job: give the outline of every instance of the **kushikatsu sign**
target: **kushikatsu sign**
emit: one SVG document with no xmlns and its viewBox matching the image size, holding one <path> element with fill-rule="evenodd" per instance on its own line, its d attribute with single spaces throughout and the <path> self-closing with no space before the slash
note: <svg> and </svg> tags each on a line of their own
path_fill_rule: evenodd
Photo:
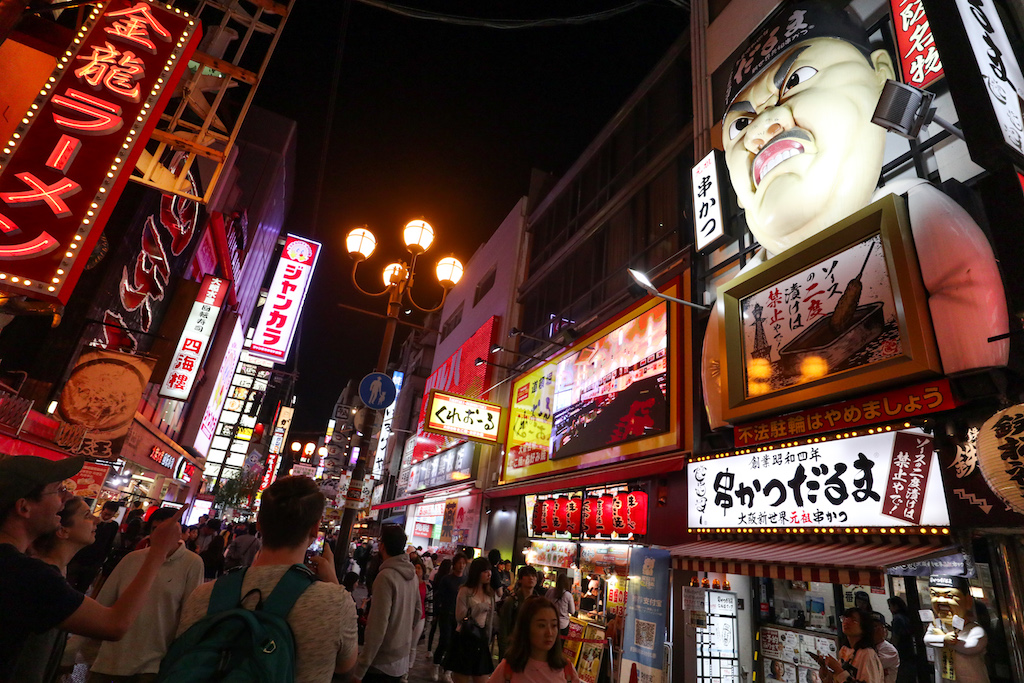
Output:
<svg viewBox="0 0 1024 683">
<path fill-rule="evenodd" d="M 920 432 L 892 432 L 694 461 L 687 465 L 689 492 L 688 526 L 692 528 L 798 528 L 948 526 L 949 518 L 942 487 L 940 467 L 930 437 Z"/>
<path fill-rule="evenodd" d="M 200 25 L 185 11 L 145 0 L 111 0 L 96 4 L 13 133 L 0 150 L 0 288 L 37 298 L 66 302 L 156 122 L 200 37 Z"/>
<path fill-rule="evenodd" d="M 286 362 L 304 300 L 322 245 L 318 242 L 288 234 L 282 253 L 253 337 L 250 353 L 281 363 Z"/>
</svg>

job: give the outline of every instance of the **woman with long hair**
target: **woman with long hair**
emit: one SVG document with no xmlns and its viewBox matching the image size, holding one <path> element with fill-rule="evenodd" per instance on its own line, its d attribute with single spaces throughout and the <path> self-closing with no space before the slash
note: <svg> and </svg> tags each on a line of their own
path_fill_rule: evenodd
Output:
<svg viewBox="0 0 1024 683">
<path fill-rule="evenodd" d="M 919 619 L 911 618 L 907 604 L 902 598 L 895 596 L 888 599 L 887 603 L 893 616 L 891 641 L 899 655 L 900 663 L 897 675 L 897 683 L 914 683 L 918 680 L 917 671 L 918 656 L 917 651 L 917 643 L 923 638 L 923 628 Z"/>
<path fill-rule="evenodd" d="M 58 514 L 60 522 L 55 530 L 36 539 L 31 546 L 31 554 L 49 565 L 57 572 L 66 577 L 68 564 L 79 551 L 93 543 L 95 536 L 96 517 L 91 513 L 90 506 L 78 496 L 68 499 Z M 30 634 L 11 673 L 11 681 L 37 681 L 45 683 L 56 680 L 58 669 L 67 643 L 67 633 L 55 627 L 44 632 Z"/>
<path fill-rule="evenodd" d="M 570 622 L 570 616 L 575 613 L 576 609 L 575 604 L 571 590 L 572 584 L 568 574 L 560 574 L 557 579 L 555 586 L 547 591 L 546 598 L 550 600 L 555 606 L 559 619 L 559 631 L 562 636 L 567 636 Z"/>
<path fill-rule="evenodd" d="M 450 573 L 452 566 L 452 559 L 444 559 L 434 571 L 431 576 L 428 594 L 429 608 L 431 619 L 430 628 L 427 640 L 427 648 L 428 652 L 433 650 L 433 640 L 440 621 L 439 614 L 435 602 L 435 591 L 442 579 Z"/>
<path fill-rule="evenodd" d="M 491 565 L 487 558 L 475 558 L 470 565 L 466 582 L 458 591 L 455 610 L 456 632 L 444 664 L 445 669 L 451 671 L 455 683 L 483 683 L 495 668 L 490 652 L 490 643 L 494 625 L 495 609 L 495 595 L 490 583 Z"/>
<path fill-rule="evenodd" d="M 505 656 L 486 683 L 579 683 L 580 679 L 572 665 L 564 657 L 561 638 L 559 638 L 559 616 L 555 605 L 546 598 L 533 596 L 527 599 L 520 608 Z"/>
<path fill-rule="evenodd" d="M 826 683 L 884 683 L 883 668 L 875 650 L 872 635 L 874 628 L 871 614 L 862 608 L 853 607 L 846 610 L 842 617 L 842 635 L 840 639 L 839 660 L 830 655 L 824 658 L 824 664 L 820 672 L 822 680 Z"/>
</svg>

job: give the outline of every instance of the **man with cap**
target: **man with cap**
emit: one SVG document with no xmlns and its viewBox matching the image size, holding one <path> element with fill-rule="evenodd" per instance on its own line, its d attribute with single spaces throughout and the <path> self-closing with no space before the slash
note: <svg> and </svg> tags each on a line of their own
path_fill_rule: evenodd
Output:
<svg viewBox="0 0 1024 683">
<path fill-rule="evenodd" d="M 875 610 L 872 614 L 872 638 L 875 650 L 882 665 L 884 677 L 884 683 L 895 683 L 900 665 L 900 659 L 899 654 L 894 645 L 887 640 L 888 626 L 883 615 Z"/>
<path fill-rule="evenodd" d="M 70 494 L 63 482 L 80 471 L 85 461 L 80 457 L 52 461 L 41 457 L 0 455 L 0 616 L 0 683 L 10 681 L 10 667 L 17 657 L 28 633 L 45 631 L 56 626 L 68 632 L 106 640 L 117 640 L 125 635 L 141 609 L 164 558 L 176 545 L 180 537 L 180 511 L 173 517 L 174 523 L 160 526 L 150 538 L 153 551 L 136 576 L 113 605 L 105 607 L 72 588 L 60 573 L 40 560 L 28 557 L 25 553 L 35 539 L 56 529 L 60 523 L 59 512 Z"/>
<path fill-rule="evenodd" d="M 892 59 L 885 50 L 873 49 L 864 30 L 849 16 L 817 2 L 786 3 L 758 32 L 734 65 L 727 87 L 722 138 L 730 179 L 750 230 L 764 250 L 749 264 L 752 268 L 800 244 L 888 194 L 906 194 L 910 224 L 943 368 L 945 374 L 1006 364 L 1009 346 L 1005 340 L 989 343 L 988 338 L 1007 332 L 1008 318 L 1002 283 L 990 244 L 978 225 L 956 202 L 923 179 L 897 180 L 876 189 L 885 155 L 886 131 L 871 120 L 885 85 L 895 76 Z M 718 316 L 712 316 L 704 342 L 704 391 L 711 427 L 722 427 Z"/>
</svg>

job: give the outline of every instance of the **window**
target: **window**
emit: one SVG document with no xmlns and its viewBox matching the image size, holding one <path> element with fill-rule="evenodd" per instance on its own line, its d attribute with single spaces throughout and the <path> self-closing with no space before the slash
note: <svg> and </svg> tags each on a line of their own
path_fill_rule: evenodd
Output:
<svg viewBox="0 0 1024 683">
<path fill-rule="evenodd" d="M 482 298 L 491 290 L 495 282 L 496 272 L 496 266 L 491 268 L 485 276 L 477 283 L 474 296 L 473 305 L 477 305 Z M 459 312 L 461 318 L 461 308 Z"/>
<path fill-rule="evenodd" d="M 442 327 L 439 341 L 443 341 L 461 322 L 463 310 L 463 303 L 460 303 L 456 310 L 451 314 L 443 324 Z"/>
</svg>

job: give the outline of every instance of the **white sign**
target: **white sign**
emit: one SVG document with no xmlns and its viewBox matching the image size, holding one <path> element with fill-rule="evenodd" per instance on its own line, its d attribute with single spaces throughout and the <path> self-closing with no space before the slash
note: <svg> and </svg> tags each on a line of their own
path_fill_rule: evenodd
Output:
<svg viewBox="0 0 1024 683">
<path fill-rule="evenodd" d="M 392 376 L 392 380 L 395 386 L 396 399 L 386 408 L 383 415 L 382 424 L 378 438 L 371 476 L 373 480 L 378 481 L 382 479 L 388 444 L 393 433 L 391 427 L 397 401 L 397 397 L 400 393 L 404 377 L 404 373 L 400 371 L 395 371 Z"/>
<path fill-rule="evenodd" d="M 986 83 L 990 102 L 1000 126 L 1005 143 L 1019 154 L 1024 156 L 1024 125 L 1021 108 L 1024 95 L 1024 78 L 999 16 L 992 0 L 955 0 L 981 74 Z"/>
<path fill-rule="evenodd" d="M 288 234 L 281 256 L 254 334 L 250 349 L 251 353 L 282 363 L 286 361 L 307 290 L 321 247 L 320 243 Z"/>
<path fill-rule="evenodd" d="M 207 274 L 201 285 L 159 392 L 159 396 L 180 400 L 188 400 L 195 380 L 209 347 L 211 337 L 230 282 Z"/>
<path fill-rule="evenodd" d="M 207 456 L 220 414 L 226 400 L 232 378 L 245 340 L 241 325 L 236 321 L 229 343 L 224 355 L 216 380 L 213 391 L 205 409 L 196 438 L 195 445 L 196 450 L 205 457 Z"/>
<path fill-rule="evenodd" d="M 949 520 L 937 458 L 931 448 L 931 438 L 917 432 L 892 432 L 692 462 L 686 465 L 689 489 L 688 526 L 692 528 L 793 528 L 931 526 L 948 526 Z"/>
<path fill-rule="evenodd" d="M 992 491 L 1011 509 L 1024 515 L 1024 403 L 1001 411 L 985 422 L 979 433 L 977 452 L 978 467 Z"/>
<path fill-rule="evenodd" d="M 428 396 L 428 407 L 423 426 L 424 431 L 465 438 L 491 443 L 497 443 L 502 408 L 498 405 L 434 390 Z"/>
<path fill-rule="evenodd" d="M 722 210 L 715 150 L 712 150 L 691 169 L 692 186 L 694 237 L 696 251 L 702 251 L 725 234 L 725 222 Z"/>
<path fill-rule="evenodd" d="M 279 454 L 283 452 L 285 443 L 295 409 L 291 407 L 281 407 L 277 422 L 272 437 L 269 454 Z"/>
</svg>

